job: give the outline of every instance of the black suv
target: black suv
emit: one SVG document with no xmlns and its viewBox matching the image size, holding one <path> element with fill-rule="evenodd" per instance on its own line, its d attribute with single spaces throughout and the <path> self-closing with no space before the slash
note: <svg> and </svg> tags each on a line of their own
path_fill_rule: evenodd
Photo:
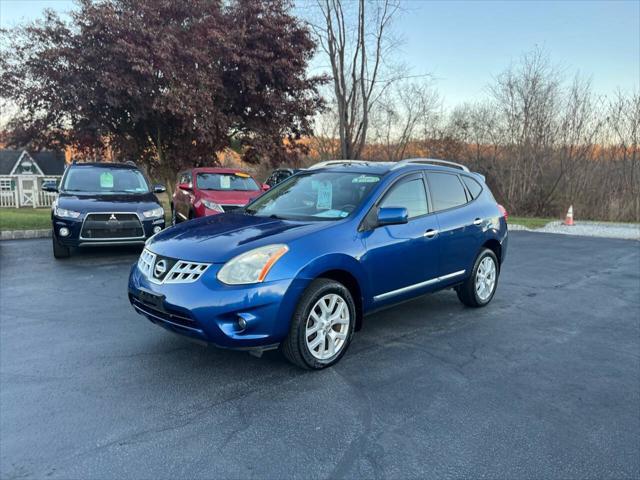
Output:
<svg viewBox="0 0 640 480">
<path fill-rule="evenodd" d="M 44 190 L 58 192 L 58 197 L 52 205 L 52 237 L 54 258 L 61 258 L 70 256 L 70 247 L 105 245 L 143 244 L 148 238 L 165 227 L 164 210 L 154 194 L 164 192 L 166 187 L 156 184 L 152 193 L 148 182 L 140 170 L 134 164 L 98 163 L 71 164 L 66 170 L 58 188 L 53 184 L 42 185 Z"/>
</svg>

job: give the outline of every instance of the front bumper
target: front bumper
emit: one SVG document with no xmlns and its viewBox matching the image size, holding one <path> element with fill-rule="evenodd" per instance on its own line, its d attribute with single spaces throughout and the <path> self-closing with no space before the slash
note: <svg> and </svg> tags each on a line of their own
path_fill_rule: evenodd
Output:
<svg viewBox="0 0 640 480">
<path fill-rule="evenodd" d="M 63 218 L 52 216 L 52 230 L 55 237 L 61 244 L 72 247 L 85 246 L 114 245 L 129 245 L 142 244 L 155 233 L 153 228 L 160 227 L 161 230 L 165 228 L 165 222 L 164 218 L 148 219 L 141 220 L 143 234 L 135 238 L 82 238 L 81 233 L 85 215 L 77 219 Z M 69 232 L 68 236 L 63 236 L 59 233 L 61 228 L 67 228 Z"/>
<path fill-rule="evenodd" d="M 152 282 L 141 272 L 136 264 L 132 267 L 128 288 L 129 300 L 136 311 L 154 323 L 173 332 L 210 343 L 223 348 L 242 349 L 265 348 L 276 346 L 287 336 L 295 307 L 308 282 L 301 280 L 283 280 L 251 285 L 229 286 L 217 281 L 216 274 L 223 265 L 213 264 L 196 282 L 177 284 L 157 284 Z M 241 317 L 246 323 L 246 328 L 241 329 L 238 322 Z"/>
</svg>

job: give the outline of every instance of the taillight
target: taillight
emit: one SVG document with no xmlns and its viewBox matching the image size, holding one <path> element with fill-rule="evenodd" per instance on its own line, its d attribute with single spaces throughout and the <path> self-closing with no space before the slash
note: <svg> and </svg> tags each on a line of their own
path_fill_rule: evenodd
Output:
<svg viewBox="0 0 640 480">
<path fill-rule="evenodd" d="M 501 214 L 505 219 L 506 221 L 508 218 L 508 214 L 506 210 L 502 205 L 499 204 L 497 205 L 501 213 Z"/>
</svg>

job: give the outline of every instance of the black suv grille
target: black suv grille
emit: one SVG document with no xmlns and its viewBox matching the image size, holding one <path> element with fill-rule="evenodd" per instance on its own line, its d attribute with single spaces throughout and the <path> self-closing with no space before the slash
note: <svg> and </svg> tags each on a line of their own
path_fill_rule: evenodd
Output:
<svg viewBox="0 0 640 480">
<path fill-rule="evenodd" d="M 81 235 L 81 239 L 127 239 L 144 237 L 144 231 L 137 214 L 133 213 L 93 213 L 87 215 L 83 224 Z"/>
</svg>

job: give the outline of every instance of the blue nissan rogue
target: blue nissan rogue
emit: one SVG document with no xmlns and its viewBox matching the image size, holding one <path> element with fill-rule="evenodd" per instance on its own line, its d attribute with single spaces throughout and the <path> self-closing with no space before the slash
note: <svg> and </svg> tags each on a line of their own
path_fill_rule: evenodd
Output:
<svg viewBox="0 0 640 480">
<path fill-rule="evenodd" d="M 507 247 L 506 211 L 497 204 L 481 176 L 458 164 L 439 160 L 415 159 L 392 163 L 333 161 L 320 163 L 285 180 L 247 205 L 243 210 L 201 218 L 164 230 L 150 238 L 129 277 L 129 299 L 136 311 L 168 330 L 222 347 L 262 351 L 280 346 L 287 359 L 303 368 L 320 369 L 336 363 L 345 353 L 355 332 L 362 327 L 365 313 L 429 292 L 454 287 L 461 302 L 470 307 L 483 307 L 492 300 Z"/>
</svg>

